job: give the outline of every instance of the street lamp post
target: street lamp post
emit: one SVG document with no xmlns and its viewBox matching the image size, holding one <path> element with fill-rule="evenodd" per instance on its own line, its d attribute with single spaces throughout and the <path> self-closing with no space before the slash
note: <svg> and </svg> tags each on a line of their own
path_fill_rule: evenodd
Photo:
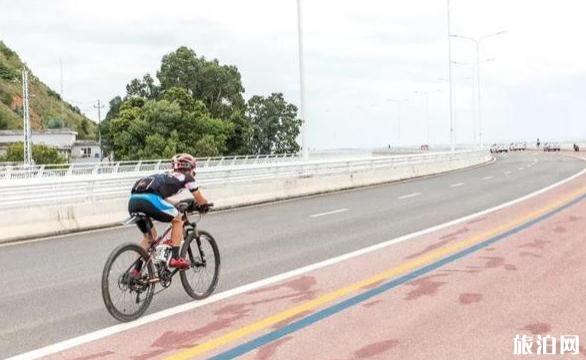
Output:
<svg viewBox="0 0 586 360">
<path fill-rule="evenodd" d="M 452 74 L 451 39 L 451 32 L 450 9 L 450 0 L 447 0 L 447 24 L 448 46 L 448 71 L 449 93 L 449 107 L 450 129 L 450 147 L 452 152 L 456 151 L 455 150 L 454 121 L 453 114 L 453 95 Z"/>
<path fill-rule="evenodd" d="M 475 86 L 476 90 L 475 99 L 475 120 L 478 124 L 478 130 L 479 146 L 482 151 L 483 147 L 482 128 L 481 103 L 480 76 L 480 43 L 482 40 L 504 34 L 507 31 L 500 31 L 495 33 L 484 35 L 476 38 L 458 35 L 454 34 L 450 34 L 450 37 L 457 38 L 474 42 L 475 46 L 476 55 L 475 66 Z"/>
<path fill-rule="evenodd" d="M 303 160 L 306 161 L 309 159 L 309 153 L 307 137 L 307 131 L 308 127 L 306 114 L 305 109 L 305 83 L 304 64 L 303 57 L 304 53 L 303 48 L 303 40 L 302 17 L 302 6 L 301 4 L 302 0 L 297 0 L 298 40 L 298 51 L 299 65 L 300 87 L 300 111 L 302 122 L 301 136 L 302 138 L 302 152 Z"/>
</svg>

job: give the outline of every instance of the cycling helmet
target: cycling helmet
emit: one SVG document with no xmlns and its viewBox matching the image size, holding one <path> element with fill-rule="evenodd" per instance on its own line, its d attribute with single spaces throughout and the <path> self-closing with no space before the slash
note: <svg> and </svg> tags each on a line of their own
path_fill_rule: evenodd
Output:
<svg viewBox="0 0 586 360">
<path fill-rule="evenodd" d="M 196 159 L 192 155 L 185 153 L 181 153 L 183 154 L 178 154 L 172 157 L 171 162 L 172 160 L 172 166 L 174 171 L 180 171 L 184 172 L 188 171 L 194 173 L 196 168 Z"/>
</svg>

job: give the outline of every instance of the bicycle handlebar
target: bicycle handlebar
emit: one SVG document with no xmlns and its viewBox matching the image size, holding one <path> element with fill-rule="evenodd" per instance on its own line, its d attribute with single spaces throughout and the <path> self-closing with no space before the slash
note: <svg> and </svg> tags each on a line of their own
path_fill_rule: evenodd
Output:
<svg viewBox="0 0 586 360">
<path fill-rule="evenodd" d="M 214 203 L 208 203 L 200 205 L 195 204 L 194 209 L 199 212 L 206 212 L 214 206 Z"/>
</svg>

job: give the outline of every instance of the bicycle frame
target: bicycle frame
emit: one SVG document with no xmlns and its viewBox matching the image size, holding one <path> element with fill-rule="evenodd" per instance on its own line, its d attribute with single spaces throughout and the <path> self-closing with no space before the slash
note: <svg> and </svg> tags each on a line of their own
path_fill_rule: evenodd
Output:
<svg viewBox="0 0 586 360">
<path fill-rule="evenodd" d="M 186 211 L 184 212 L 182 217 L 183 223 L 183 237 L 182 244 L 190 232 L 194 232 L 196 237 L 195 238 L 197 242 L 199 254 L 204 266 L 206 262 L 202 255 L 201 248 L 201 244 L 199 239 L 197 236 L 197 221 L 192 222 L 188 219 Z M 168 225 L 163 234 L 154 239 L 153 239 L 150 230 L 147 234 L 149 241 L 149 247 L 147 250 L 149 257 L 145 265 L 152 262 L 156 247 L 164 240 L 172 229 L 172 225 Z M 190 262 L 192 266 L 195 265 L 195 259 L 191 247 L 187 250 Z M 157 283 L 161 281 L 160 277 L 150 279 L 149 283 Z M 180 270 L 178 269 L 173 269 L 170 276 L 172 277 Z M 136 264 L 136 261 L 129 267 L 128 272 Z"/>
</svg>

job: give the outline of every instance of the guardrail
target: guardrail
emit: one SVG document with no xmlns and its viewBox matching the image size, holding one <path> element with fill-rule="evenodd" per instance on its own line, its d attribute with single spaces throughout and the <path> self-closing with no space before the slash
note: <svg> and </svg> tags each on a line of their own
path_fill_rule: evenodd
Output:
<svg viewBox="0 0 586 360">
<path fill-rule="evenodd" d="M 199 168 L 197 175 L 198 182 L 205 186 L 213 186 L 219 184 L 246 182 L 291 177 L 309 177 L 348 173 L 385 168 L 406 166 L 429 163 L 462 160 L 472 160 L 486 157 L 488 151 L 460 151 L 455 153 L 448 152 L 408 155 L 386 156 L 347 160 L 327 160 L 306 162 L 241 164 L 224 167 L 220 166 Z M 135 181 L 141 176 L 141 172 L 125 173 L 103 173 L 70 177 L 36 177 L 0 182 L 0 209 L 23 208 L 40 205 L 72 203 L 90 203 L 101 200 L 127 197 Z M 153 173 L 149 168 L 148 173 Z"/>
<path fill-rule="evenodd" d="M 0 181 L 7 180 L 34 178 L 65 177 L 84 175 L 121 174 L 164 171 L 170 168 L 169 159 L 164 160 L 126 161 L 112 162 L 82 163 L 39 165 L 27 166 L 20 164 L 0 163 Z M 227 167 L 297 161 L 300 155 L 294 154 L 274 154 L 272 155 L 249 155 L 222 157 L 217 157 L 197 158 L 199 168 L 220 167 Z"/>
</svg>

